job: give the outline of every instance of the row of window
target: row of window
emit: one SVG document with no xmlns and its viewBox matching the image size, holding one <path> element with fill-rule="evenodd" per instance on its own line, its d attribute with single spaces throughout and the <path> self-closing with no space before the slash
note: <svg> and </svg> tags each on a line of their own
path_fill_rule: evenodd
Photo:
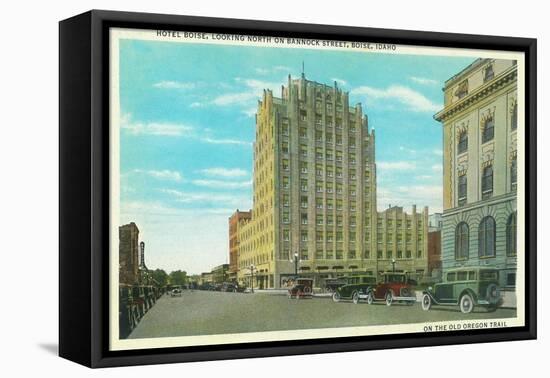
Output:
<svg viewBox="0 0 550 378">
<path fill-rule="evenodd" d="M 482 143 L 486 143 L 494 139 L 494 131 L 495 127 L 494 116 L 486 118 L 483 124 L 482 131 Z M 468 134 L 466 130 L 464 130 L 459 134 L 457 150 L 458 154 L 465 153 L 468 149 Z M 512 130 L 517 130 L 517 104 L 515 104 L 512 110 L 511 125 Z"/>
<path fill-rule="evenodd" d="M 344 259 L 344 252 L 341 250 L 325 250 L 327 251 L 319 250 L 315 250 L 315 259 Z M 411 250 L 407 250 L 404 252 L 401 250 L 397 250 L 395 257 L 397 259 L 413 259 L 413 254 Z M 377 259 L 386 259 L 391 260 L 394 258 L 393 251 L 386 251 L 385 256 L 382 250 L 377 250 Z M 300 260 L 308 260 L 309 256 L 308 249 L 304 246 L 299 252 Z M 289 258 L 290 254 L 290 249 L 286 248 L 282 250 L 280 258 L 285 260 Z M 349 250 L 347 254 L 347 259 L 354 259 L 359 258 L 355 250 Z M 415 257 L 419 259 L 423 257 L 423 253 L 422 250 L 417 250 Z M 366 250 L 364 254 L 364 259 L 371 259 L 370 251 Z"/>
<path fill-rule="evenodd" d="M 493 191 L 493 178 L 494 174 L 492 165 L 489 165 L 483 168 L 482 177 L 481 189 L 482 195 L 482 199 L 487 199 L 492 197 Z M 458 206 L 464 206 L 467 202 L 467 178 L 466 174 L 463 174 L 458 177 L 458 188 L 457 192 L 458 196 Z M 510 182 L 512 190 L 515 190 L 517 186 L 517 159 L 518 158 L 514 157 L 511 162 L 510 167 Z"/>
<path fill-rule="evenodd" d="M 490 216 L 486 216 L 481 221 L 478 228 L 478 258 L 485 258 L 496 257 L 496 223 L 494 218 Z M 466 222 L 462 221 L 456 226 L 455 233 L 455 260 L 465 260 L 469 259 L 470 249 L 469 226 Z M 506 256 L 513 256 L 517 255 L 516 214 L 514 211 L 508 218 L 506 226 Z"/>
</svg>

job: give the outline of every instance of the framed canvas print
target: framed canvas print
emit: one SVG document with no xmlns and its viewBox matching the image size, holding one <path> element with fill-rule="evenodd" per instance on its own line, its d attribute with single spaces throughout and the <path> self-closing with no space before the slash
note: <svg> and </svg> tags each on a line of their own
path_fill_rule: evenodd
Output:
<svg viewBox="0 0 550 378">
<path fill-rule="evenodd" d="M 536 145 L 536 40 L 529 39 L 103 11 L 92 11 L 60 22 L 60 355 L 91 367 L 97 367 L 527 339 L 536 338 Z"/>
</svg>

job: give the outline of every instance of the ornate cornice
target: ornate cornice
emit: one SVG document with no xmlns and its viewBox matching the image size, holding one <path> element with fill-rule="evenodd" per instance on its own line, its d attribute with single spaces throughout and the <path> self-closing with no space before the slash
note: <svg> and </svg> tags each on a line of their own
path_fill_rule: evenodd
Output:
<svg viewBox="0 0 550 378">
<path fill-rule="evenodd" d="M 440 122 L 442 122 L 459 112 L 465 109 L 476 102 L 480 101 L 507 84 L 513 81 L 517 80 L 517 66 L 514 66 L 491 81 L 483 85 L 459 101 L 445 108 L 434 115 L 434 119 Z"/>
</svg>

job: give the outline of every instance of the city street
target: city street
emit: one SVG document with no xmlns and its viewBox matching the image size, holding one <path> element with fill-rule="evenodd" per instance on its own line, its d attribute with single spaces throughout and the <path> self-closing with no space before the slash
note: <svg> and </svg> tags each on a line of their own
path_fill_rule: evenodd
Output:
<svg viewBox="0 0 550 378">
<path fill-rule="evenodd" d="M 130 335 L 130 339 L 141 338 L 200 335 L 249 332 L 321 328 L 427 322 L 449 320 L 481 319 L 514 317 L 517 311 L 513 309 L 500 309 L 489 314 L 484 308 L 476 308 L 472 314 L 462 314 L 457 307 L 434 307 L 429 311 L 423 311 L 419 303 L 409 306 L 405 304 L 395 304 L 390 307 L 381 302 L 370 305 L 363 303 L 356 305 L 351 302 L 334 303 L 331 298 L 289 299 L 285 296 L 262 293 L 248 294 L 205 291 L 184 291 L 182 297 L 171 297 L 164 295 L 143 318 L 137 327 Z"/>
</svg>

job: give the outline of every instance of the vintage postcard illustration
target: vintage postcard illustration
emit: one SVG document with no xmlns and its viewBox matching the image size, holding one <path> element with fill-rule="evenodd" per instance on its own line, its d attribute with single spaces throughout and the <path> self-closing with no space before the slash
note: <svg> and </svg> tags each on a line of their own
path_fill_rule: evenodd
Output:
<svg viewBox="0 0 550 378">
<path fill-rule="evenodd" d="M 519 53 L 368 43 L 173 31 L 114 29 L 110 33 L 110 147 L 111 151 L 110 346 L 112 350 L 405 333 L 449 331 L 520 326 L 524 325 L 524 186 L 524 55 Z"/>
</svg>

